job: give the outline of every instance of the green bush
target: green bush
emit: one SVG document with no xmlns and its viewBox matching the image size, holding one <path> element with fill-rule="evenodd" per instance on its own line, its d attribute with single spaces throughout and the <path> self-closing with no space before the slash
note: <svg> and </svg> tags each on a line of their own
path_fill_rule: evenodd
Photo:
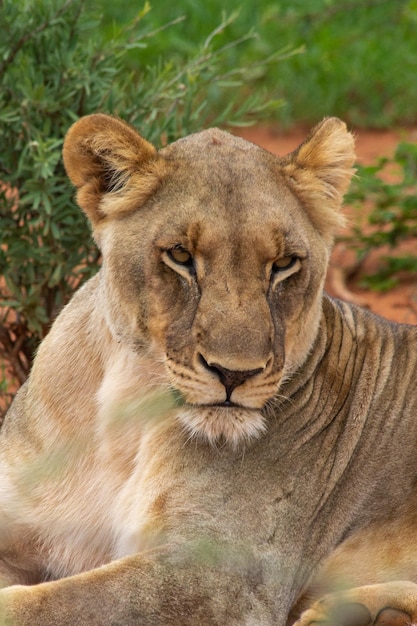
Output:
<svg viewBox="0 0 417 626">
<path fill-rule="evenodd" d="M 177 2 L 157 2 L 150 16 L 149 28 L 157 28 L 167 20 L 183 19 L 167 36 L 157 39 L 158 53 L 168 53 L 179 59 L 189 53 L 196 41 L 202 41 L 216 25 L 222 10 L 232 11 L 239 5 L 239 14 L 228 31 L 228 37 L 237 38 L 254 28 L 259 35 L 251 46 L 243 50 L 234 48 L 228 53 L 230 66 L 249 65 L 256 60 L 290 47 L 305 50 L 302 54 L 293 55 L 279 69 L 266 65 L 251 70 L 250 77 L 256 77 L 258 84 L 266 87 L 272 98 L 285 99 L 286 105 L 276 111 L 276 119 L 282 124 L 290 125 L 303 122 L 309 125 L 328 115 L 338 115 L 355 126 L 370 127 L 388 127 L 394 124 L 416 123 L 417 119 L 417 87 L 415 61 L 417 57 L 417 4 L 415 0 L 282 0 L 263 0 L 236 3 L 236 0 L 177 0 Z M 123 0 L 90 0 L 95 4 L 99 3 L 105 19 L 106 30 L 109 35 L 117 30 L 127 17 L 135 13 L 135 3 L 128 4 Z M 142 51 L 148 62 L 152 61 L 149 49 Z M 133 64 L 138 60 L 133 50 L 128 60 Z"/>
<path fill-rule="evenodd" d="M 66 130 L 78 117 L 99 110 L 119 115 L 136 126 L 145 137 L 157 144 L 194 131 L 209 123 L 243 123 L 253 116 L 259 119 L 274 103 L 267 104 L 258 97 L 241 98 L 239 90 L 245 77 L 245 67 L 236 70 L 225 68 L 224 59 L 230 49 L 250 39 L 251 35 L 223 45 L 217 43 L 230 21 L 225 19 L 215 33 L 182 61 L 156 60 L 153 65 L 125 68 L 126 56 L 132 48 L 152 47 L 153 39 L 159 36 L 144 26 L 147 8 L 115 38 L 100 39 L 100 23 L 87 12 L 83 0 L 3 0 L 0 4 L 0 22 L 2 26 L 0 51 L 0 243 L 0 350 L 9 372 L 20 384 L 25 380 L 35 351 L 59 310 L 68 300 L 76 287 L 96 271 L 99 256 L 84 218 L 72 201 L 73 190 L 65 174 L 61 160 L 61 148 Z M 229 106 L 222 111 L 214 107 L 219 91 L 229 92 Z M 0 389 L 5 393 L 4 377 Z"/>
<path fill-rule="evenodd" d="M 401 243 L 411 240 L 415 241 L 417 230 L 417 144 L 402 142 L 398 146 L 393 158 L 380 158 L 375 165 L 359 168 L 358 174 L 345 201 L 355 204 L 362 211 L 365 202 L 371 202 L 372 210 L 368 217 L 366 228 L 355 226 L 352 237 L 347 238 L 348 244 L 356 250 L 361 261 L 372 251 L 388 247 L 389 253 L 382 255 L 379 266 L 373 275 L 364 276 L 362 280 L 363 285 L 378 290 L 387 290 L 397 284 L 399 276 L 404 274 L 417 277 L 417 253 L 404 254 L 398 251 Z M 387 171 L 390 177 L 395 176 L 397 182 L 386 181 Z"/>
</svg>

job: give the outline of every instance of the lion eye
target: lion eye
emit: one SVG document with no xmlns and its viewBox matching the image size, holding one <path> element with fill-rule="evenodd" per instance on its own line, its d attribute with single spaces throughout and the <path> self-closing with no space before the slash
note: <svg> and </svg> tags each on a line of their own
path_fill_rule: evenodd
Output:
<svg viewBox="0 0 417 626">
<path fill-rule="evenodd" d="M 189 265 L 192 263 L 193 259 L 192 255 L 188 251 L 181 247 L 175 247 L 168 251 L 168 254 L 172 261 L 181 265 Z"/>
<path fill-rule="evenodd" d="M 297 257 L 295 256 L 286 256 L 275 260 L 272 267 L 274 272 L 278 272 L 282 271 L 287 270 L 293 267 L 297 261 Z"/>
</svg>

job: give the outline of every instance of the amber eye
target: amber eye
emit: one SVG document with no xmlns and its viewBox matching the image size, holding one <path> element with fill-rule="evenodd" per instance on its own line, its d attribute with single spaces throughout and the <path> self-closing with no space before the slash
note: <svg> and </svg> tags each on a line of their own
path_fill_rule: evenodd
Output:
<svg viewBox="0 0 417 626">
<path fill-rule="evenodd" d="M 168 251 L 169 257 L 176 263 L 183 265 L 190 266 L 193 262 L 193 258 L 191 254 L 186 250 L 179 246 Z"/>
<path fill-rule="evenodd" d="M 289 269 L 293 267 L 297 261 L 297 257 L 295 256 L 286 256 L 275 260 L 272 267 L 274 272 L 278 272 L 283 271 Z"/>
</svg>

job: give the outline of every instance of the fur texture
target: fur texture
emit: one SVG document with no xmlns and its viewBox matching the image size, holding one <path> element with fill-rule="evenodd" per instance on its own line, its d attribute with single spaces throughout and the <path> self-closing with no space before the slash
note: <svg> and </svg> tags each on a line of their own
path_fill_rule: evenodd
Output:
<svg viewBox="0 0 417 626">
<path fill-rule="evenodd" d="M 301 626 L 324 620 L 361 626 L 402 618 L 417 622 L 416 468 L 413 462 L 417 432 L 417 331 L 412 327 L 395 325 L 322 294 L 331 243 L 342 219 L 339 207 L 353 172 L 353 138 L 339 119 L 325 119 L 296 151 L 281 160 L 253 145 L 214 128 L 185 138 L 158 151 L 121 120 L 98 114 L 81 119 L 69 130 L 64 147 L 64 162 L 103 254 L 103 266 L 63 310 L 38 352 L 29 381 L 18 393 L 0 435 L 0 623 L 24 626 L 198 625 L 207 626 L 284 626 L 298 621 Z"/>
</svg>

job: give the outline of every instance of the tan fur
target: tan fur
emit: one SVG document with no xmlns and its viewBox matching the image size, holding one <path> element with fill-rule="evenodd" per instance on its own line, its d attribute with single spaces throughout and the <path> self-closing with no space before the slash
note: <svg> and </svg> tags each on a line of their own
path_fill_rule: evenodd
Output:
<svg viewBox="0 0 417 626">
<path fill-rule="evenodd" d="M 353 172 L 353 138 L 339 119 L 324 119 L 296 151 L 281 160 L 247 142 L 214 128 L 185 138 L 158 151 L 121 120 L 100 114 L 81 119 L 69 130 L 64 147 L 64 163 L 103 254 L 103 266 L 62 311 L 40 348 L 29 380 L 19 392 L 5 422 L 0 438 L 0 624 L 31 626 L 69 625 L 284 626 L 299 619 L 302 626 L 328 617 L 328 611 L 358 609 L 358 626 L 373 622 L 388 607 L 417 622 L 416 473 L 414 459 L 417 424 L 417 329 L 397 326 L 323 295 L 323 283 L 334 234 L 343 220 L 339 208 Z M 324 603 L 314 601 L 330 592 Z"/>
</svg>

